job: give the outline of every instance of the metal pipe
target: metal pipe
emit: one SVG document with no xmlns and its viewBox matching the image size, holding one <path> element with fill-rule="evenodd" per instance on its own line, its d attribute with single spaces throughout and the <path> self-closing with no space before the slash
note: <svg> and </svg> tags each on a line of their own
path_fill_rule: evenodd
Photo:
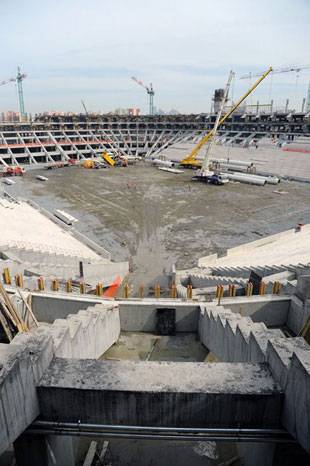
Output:
<svg viewBox="0 0 310 466">
<path fill-rule="evenodd" d="M 162 440 L 191 440 L 189 441 L 204 440 L 230 441 L 251 442 L 296 442 L 289 433 L 281 429 L 252 429 L 196 428 L 163 427 L 145 426 L 111 425 L 74 423 L 42 421 L 35 421 L 25 432 L 26 434 L 53 435 L 76 436 L 96 437 L 119 438 Z"/>
<path fill-rule="evenodd" d="M 251 176 L 252 179 L 265 180 L 266 183 L 275 185 L 279 183 L 280 181 L 280 179 L 278 177 L 274 176 L 266 176 L 257 174 L 245 173 L 238 172 L 237 174 L 241 176 L 246 177 Z"/>
<path fill-rule="evenodd" d="M 266 184 L 266 180 L 264 179 L 259 179 L 250 175 L 245 176 L 245 174 L 241 173 L 225 173 L 225 174 L 229 180 L 238 181 L 242 183 L 244 183 L 256 185 L 263 186 Z"/>
<path fill-rule="evenodd" d="M 255 164 L 256 165 L 262 165 L 263 163 L 264 162 L 256 161 L 245 161 L 228 158 L 212 158 L 211 156 L 210 162 L 220 162 L 221 164 L 224 163 L 230 165 L 230 164 L 243 166 L 248 167 Z"/>
</svg>

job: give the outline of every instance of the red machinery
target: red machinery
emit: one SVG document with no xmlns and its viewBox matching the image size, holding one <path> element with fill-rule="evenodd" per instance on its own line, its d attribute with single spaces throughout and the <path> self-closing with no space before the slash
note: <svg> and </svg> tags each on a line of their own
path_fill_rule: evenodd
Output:
<svg viewBox="0 0 310 466">
<path fill-rule="evenodd" d="M 22 167 L 18 166 L 14 167 L 6 167 L 4 171 L 1 173 L 3 177 L 4 176 L 22 176 L 24 175 L 24 171 Z"/>
</svg>

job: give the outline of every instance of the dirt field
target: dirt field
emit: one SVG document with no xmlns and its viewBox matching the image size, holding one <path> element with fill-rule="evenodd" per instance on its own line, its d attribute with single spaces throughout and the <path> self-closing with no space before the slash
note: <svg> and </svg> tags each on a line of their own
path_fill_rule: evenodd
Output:
<svg viewBox="0 0 310 466">
<path fill-rule="evenodd" d="M 195 265 L 199 257 L 214 252 L 221 252 L 230 247 L 276 232 L 289 228 L 300 222 L 310 222 L 310 184 L 283 182 L 277 186 L 269 185 L 262 187 L 231 183 L 221 187 L 191 182 L 192 170 L 177 175 L 161 171 L 141 161 L 138 165 L 127 168 L 119 168 L 99 170 L 88 170 L 76 167 L 40 172 L 50 179 L 46 182 L 40 182 L 34 178 L 39 172 L 28 172 L 23 179 L 18 179 L 15 185 L 6 187 L 8 192 L 31 198 L 48 209 L 62 208 L 80 219 L 77 228 L 97 241 L 110 251 L 114 260 L 129 260 L 131 268 L 129 282 L 135 290 L 141 282 L 147 287 L 163 277 L 165 271 L 170 269 L 173 263 L 179 268 L 186 268 Z M 282 195 L 273 192 L 279 189 L 288 193 Z"/>
</svg>

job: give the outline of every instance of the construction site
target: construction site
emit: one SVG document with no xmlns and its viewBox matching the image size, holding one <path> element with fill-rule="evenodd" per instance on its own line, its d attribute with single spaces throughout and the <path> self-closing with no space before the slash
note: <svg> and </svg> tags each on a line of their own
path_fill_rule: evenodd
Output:
<svg viewBox="0 0 310 466">
<path fill-rule="evenodd" d="M 156 87 L 135 77 L 130 78 L 147 99 L 147 114 L 90 113 L 82 99 L 83 113 L 41 113 L 31 116 L 25 111 L 23 80 L 31 78 L 18 67 L 16 77 L 0 82 L 0 87 L 16 83 L 20 121 L 0 121 L 0 466 L 234 466 L 304 466 L 310 464 L 310 164 L 310 87 L 299 108 L 292 108 L 288 98 L 280 111 L 272 98 L 266 105 L 249 101 L 262 82 L 277 74 L 306 72 L 310 65 L 296 65 L 251 74 L 244 93 L 232 98 L 233 70 L 219 89 L 214 89 L 211 112 L 195 114 L 157 115 L 155 105 Z"/>
</svg>

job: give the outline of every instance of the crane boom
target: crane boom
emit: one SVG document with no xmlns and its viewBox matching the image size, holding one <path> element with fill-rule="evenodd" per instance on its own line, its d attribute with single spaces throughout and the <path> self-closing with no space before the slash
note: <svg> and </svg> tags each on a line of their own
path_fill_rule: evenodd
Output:
<svg viewBox="0 0 310 466">
<path fill-rule="evenodd" d="M 196 159 L 199 151 L 209 140 L 213 136 L 214 132 L 214 128 L 208 132 L 196 145 L 188 156 L 180 162 L 181 165 L 190 167 L 195 165 L 196 167 L 202 164 Z M 218 127 L 224 123 L 229 117 L 240 105 L 256 88 L 269 74 L 272 70 L 271 66 L 267 71 L 263 73 L 260 77 L 249 89 L 232 107 L 220 120 L 218 124 Z"/>
<path fill-rule="evenodd" d="M 7 84 L 11 82 L 15 82 L 16 80 L 16 78 L 9 78 L 11 79 L 1 81 L 0 84 L 0 86 L 3 85 Z"/>
<path fill-rule="evenodd" d="M 297 73 L 305 69 L 310 69 L 310 65 L 309 64 L 307 65 L 296 65 L 282 68 L 274 69 L 272 70 L 272 74 L 275 74 L 284 73 L 296 71 Z M 261 75 L 263 73 L 254 73 L 256 74 L 249 73 L 249 74 L 241 76 L 240 79 L 250 79 L 253 77 L 257 77 Z"/>
<path fill-rule="evenodd" d="M 83 100 L 81 100 L 82 105 L 85 111 L 86 116 L 88 116 L 88 112 L 85 104 Z"/>
</svg>

